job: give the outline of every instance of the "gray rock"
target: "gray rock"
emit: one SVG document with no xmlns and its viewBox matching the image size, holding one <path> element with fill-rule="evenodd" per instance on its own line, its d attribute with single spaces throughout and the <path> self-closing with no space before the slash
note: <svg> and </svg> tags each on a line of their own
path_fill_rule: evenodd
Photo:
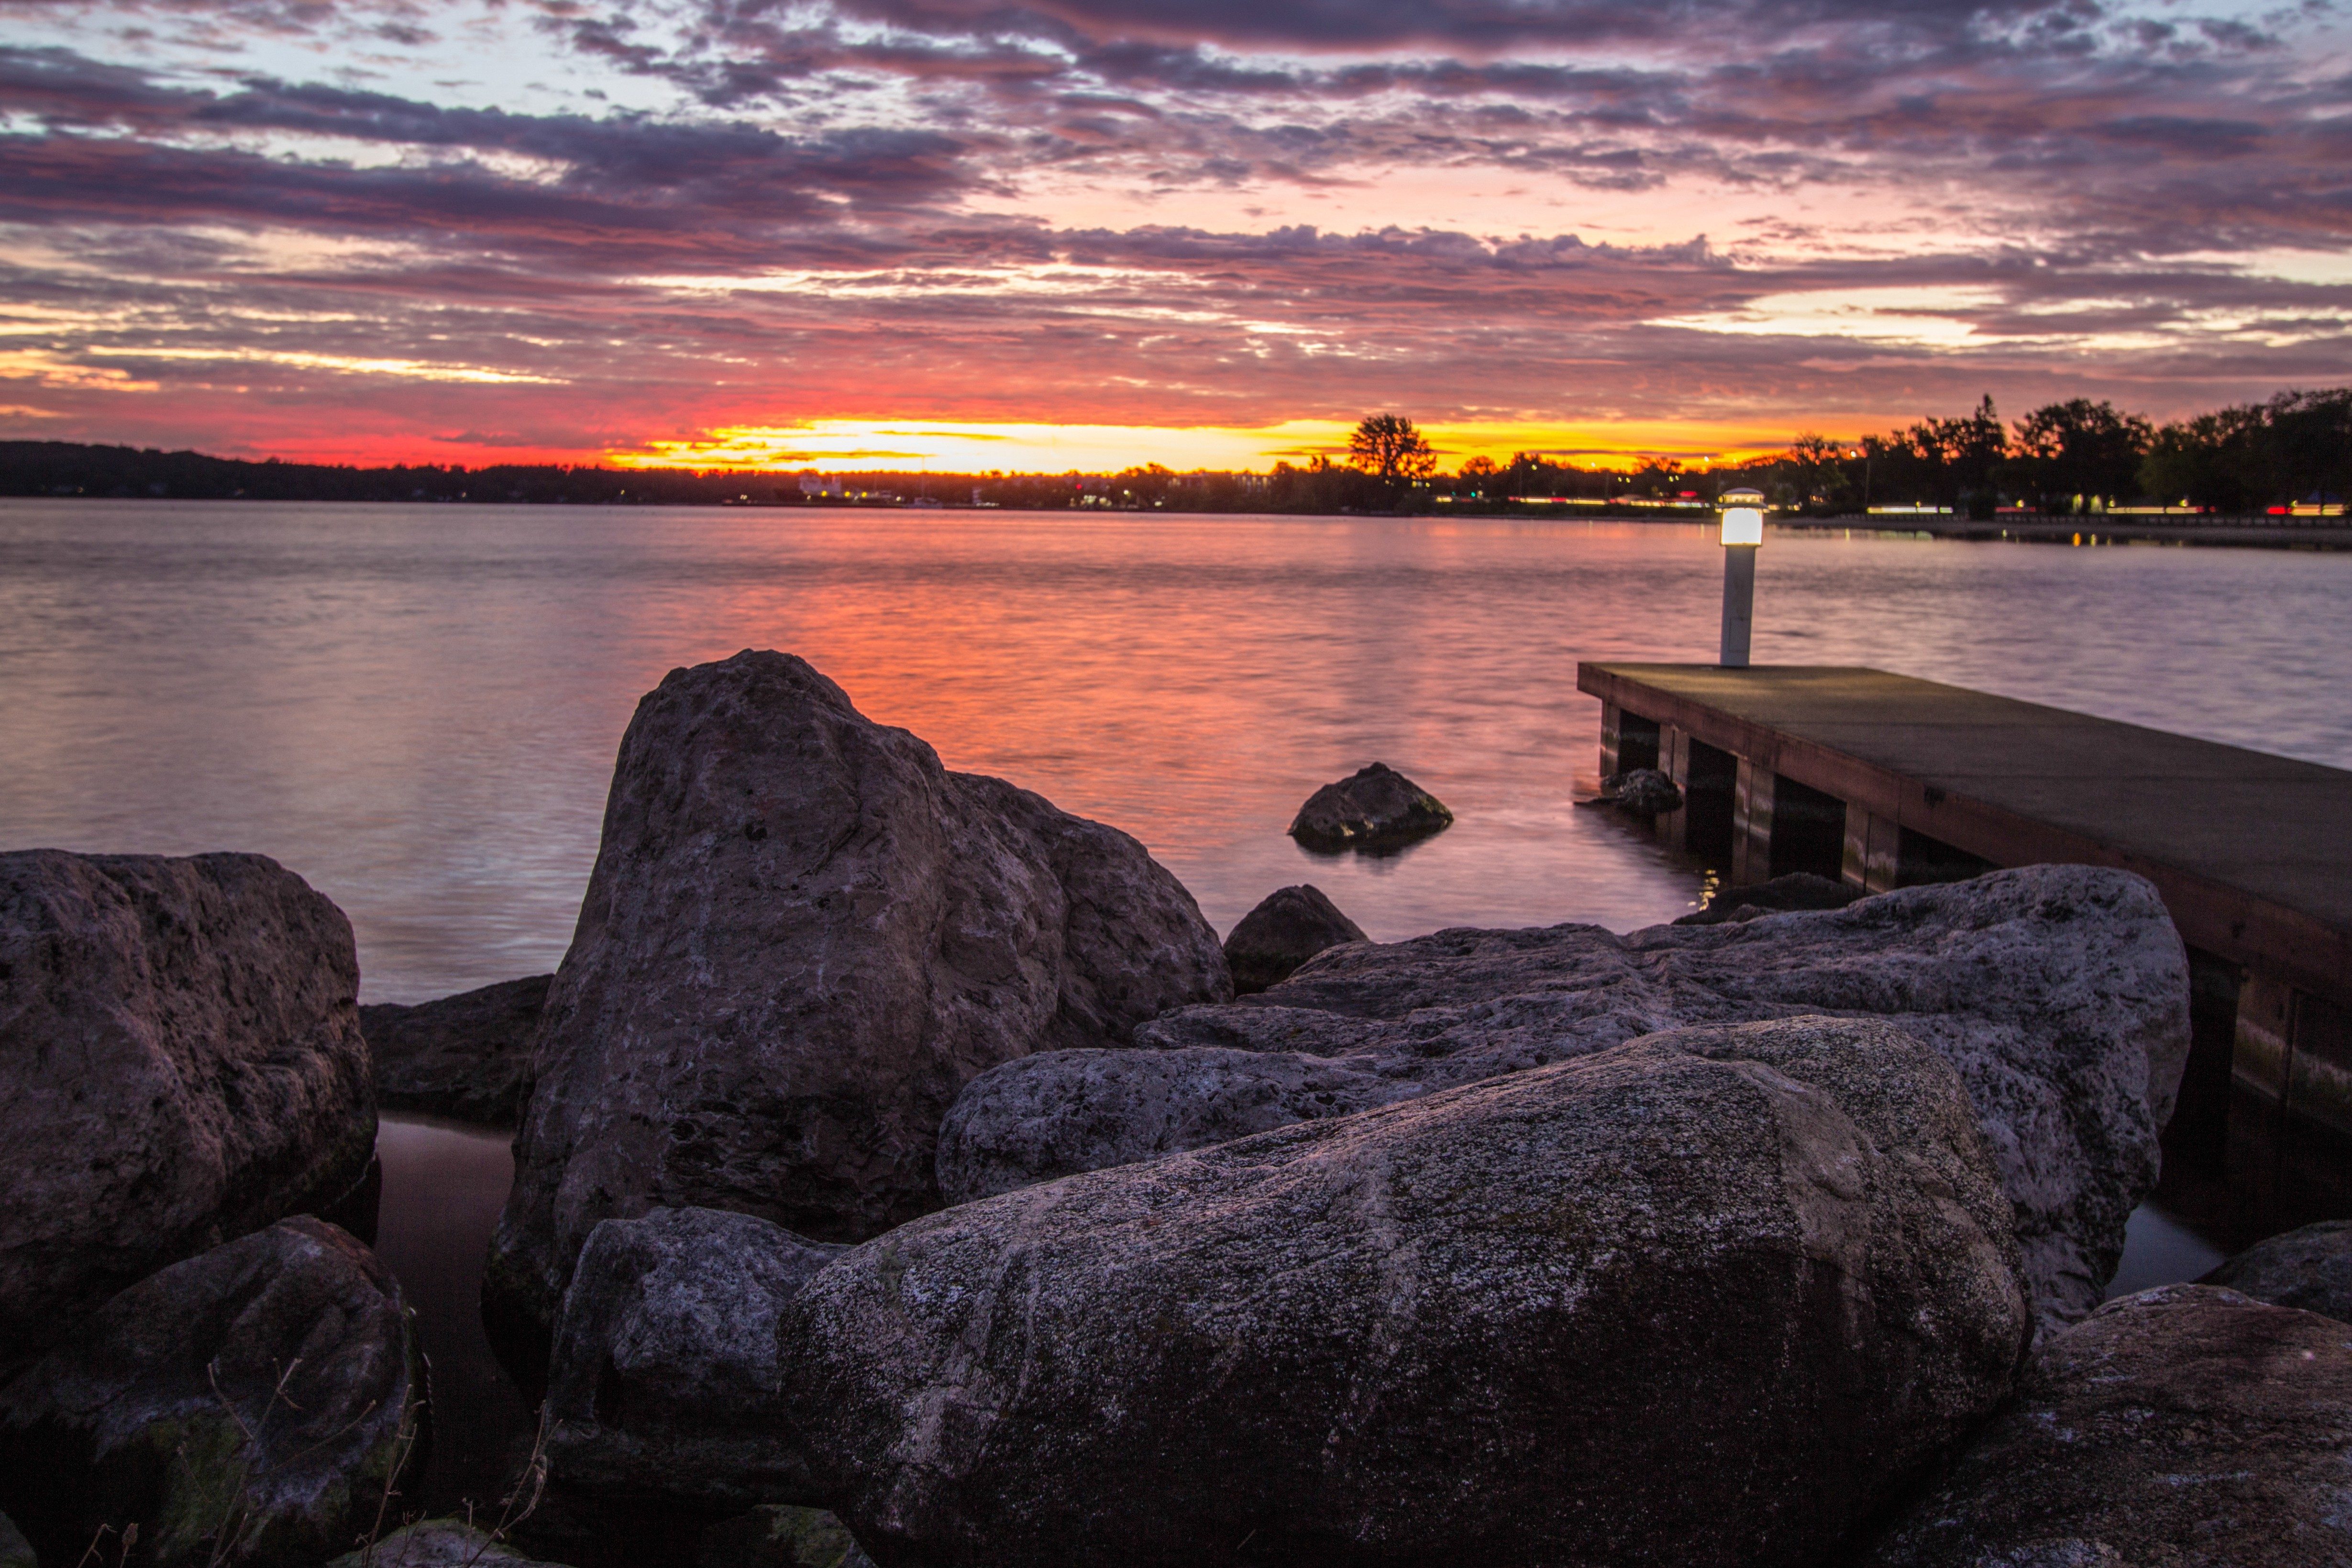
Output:
<svg viewBox="0 0 2352 1568">
<path fill-rule="evenodd" d="M 2016 1402 L 1976 1437 L 1955 1465 L 1862 1560 L 1870 1568 L 2118 1568 L 2158 1564 L 2222 1568 L 2309 1568 L 2352 1563 L 2352 1516 L 2347 1516 L 2346 1453 L 2352 1450 L 2352 1348 L 2342 1322 L 2200 1285 L 2170 1286 L 2116 1300 L 2075 1328 L 2044 1341 L 2021 1380 Z"/>
<path fill-rule="evenodd" d="M 1615 774 L 1603 783 L 1603 794 L 1622 809 L 1640 816 L 1651 817 L 1680 809 L 1684 803 L 1683 793 L 1669 775 L 1654 768 L 1637 768 Z"/>
<path fill-rule="evenodd" d="M 325 1568 L 562 1568 L 529 1557 L 489 1533 L 453 1518 L 424 1521 L 386 1534 L 370 1549 L 355 1550 L 333 1560 Z"/>
<path fill-rule="evenodd" d="M 808 1493 L 803 1457 L 772 1434 L 782 1374 L 776 1327 L 781 1310 L 816 1271 L 847 1247 L 810 1242 L 751 1215 L 687 1207 L 599 1224 L 581 1254 L 557 1329 L 546 1406 L 550 1473 L 566 1485 L 608 1495 L 663 1496 L 739 1509 Z"/>
<path fill-rule="evenodd" d="M 351 928 L 340 910 L 294 875 L 261 856 L 220 854 L 177 858 L 31 850 L 0 855 L 0 1378 L 61 1337 L 90 1308 L 157 1269 L 292 1214 L 330 1208 L 365 1180 L 376 1127 L 366 1048 L 356 1018 L 357 966 Z"/>
<path fill-rule="evenodd" d="M 372 1253 L 342 1230 L 306 1215 L 286 1220 L 160 1271 L 89 1313 L 69 1339 L 0 1390 L 0 1499 L 46 1558 L 73 1563 L 101 1526 L 139 1528 L 139 1561 L 159 1567 L 228 1563 L 310 1568 L 361 1539 L 416 1450 L 425 1412 L 425 1367 L 398 1286 Z"/>
<path fill-rule="evenodd" d="M 1711 925 L 1758 918 L 1765 914 L 1792 910 L 1843 909 L 1866 896 L 1861 888 L 1807 873 L 1791 873 L 1754 885 L 1718 888 L 1704 910 L 1676 919 L 1675 925 Z"/>
<path fill-rule="evenodd" d="M 505 982 L 420 1005 L 379 1004 L 359 1008 L 359 1020 L 373 1056 L 378 1105 L 503 1128 L 515 1127 L 528 1089 L 531 1043 L 553 976 L 541 975 Z"/>
<path fill-rule="evenodd" d="M 1225 940 L 1223 947 L 1238 994 L 1261 992 L 1286 978 L 1306 962 L 1331 947 L 1370 939 L 1316 886 L 1299 885 L 1277 889 L 1244 916 Z"/>
<path fill-rule="evenodd" d="M 871 1560 L 843 1524 L 827 1510 L 788 1505 L 769 1505 L 708 1528 L 702 1535 L 695 1568 L 874 1568 Z"/>
<path fill-rule="evenodd" d="M 10 1519 L 4 1513 L 0 1513 L 0 1568 L 37 1568 L 36 1561 L 30 1545 Z"/>
<path fill-rule="evenodd" d="M 1397 848 L 1433 834 L 1453 824 L 1453 813 L 1433 795 L 1384 763 L 1374 762 L 1348 778 L 1321 787 L 1307 799 L 1286 831 L 1307 848 L 1331 852 L 1351 849 L 1376 850 Z"/>
<path fill-rule="evenodd" d="M 999 1565 L 1436 1562 L 1515 1565 L 1811 1563 L 2001 1399 L 2032 1329 L 2004 1199 L 1958 1076 L 1936 1055 L 1885 1023 L 1813 1018 L 1664 1034 L 1572 1060 L 1154 1162 L 1072 1177 L 933 1215 L 861 1246 L 814 1275 L 785 1308 L 779 1334 L 790 1355 L 776 1427 L 794 1429 L 829 1504 L 882 1561 Z"/>
<path fill-rule="evenodd" d="M 1249 1135 L 1294 1117 L 1331 1116 L 1589 1053 L 1664 1028 L 1816 1013 L 1886 1018 L 1951 1061 L 1967 1085 L 2012 1201 L 2038 1313 L 2046 1326 L 2076 1321 L 2096 1305 L 2120 1256 L 2129 1214 L 2153 1184 L 2189 1039 L 2186 952 L 2153 886 L 2128 872 L 2047 865 L 1880 895 L 1835 911 L 1783 913 L 1711 927 L 1658 926 L 1621 937 L 1597 926 L 1448 931 L 1404 942 L 1338 948 L 1262 995 L 1174 1012 L 1137 1031 L 1138 1049 L 1060 1052 L 1008 1064 L 976 1078 L 946 1118 L 938 1152 L 942 1188 L 956 1201 Z"/>
<path fill-rule="evenodd" d="M 964 1084 L 983 1069 L 1036 1049 L 1124 1044 L 1135 1025 L 1171 1007 L 1232 994 L 1223 952 L 1188 892 L 1133 839 L 997 779 L 950 773 L 919 738 L 866 720 L 839 689 L 799 658 L 748 651 L 720 663 L 674 671 L 640 705 L 621 746 L 600 849 L 573 942 L 552 984 L 534 1054 L 532 1093 L 518 1139 L 516 1181 L 493 1243 L 485 1304 L 509 1331 L 548 1331 L 579 1249 L 598 1222 L 665 1206 L 740 1210 L 825 1240 L 858 1239 L 939 1205 L 934 1151 L 939 1121 Z"/>
<path fill-rule="evenodd" d="M 2265 1239 L 2231 1258 L 2200 1279 L 2200 1284 L 2228 1288 L 2261 1301 L 2315 1312 L 2352 1323 L 2352 1221 L 2336 1220 L 2318 1223 Z"/>
</svg>

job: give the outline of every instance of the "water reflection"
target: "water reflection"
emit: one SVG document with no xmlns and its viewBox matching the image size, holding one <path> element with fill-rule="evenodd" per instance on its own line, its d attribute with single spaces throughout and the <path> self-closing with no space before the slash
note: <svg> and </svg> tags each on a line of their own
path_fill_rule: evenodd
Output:
<svg viewBox="0 0 2352 1568">
<path fill-rule="evenodd" d="M 385 1114 L 381 1121 L 377 1145 L 384 1179 L 375 1248 L 401 1282 L 432 1368 L 433 1427 L 426 1472 L 420 1484 L 412 1479 L 408 1504 L 436 1515 L 461 1510 L 467 1500 L 495 1508 L 528 1445 L 533 1423 L 523 1401 L 492 1354 L 477 1310 L 488 1242 L 513 1178 L 509 1135 L 406 1115 Z"/>
</svg>

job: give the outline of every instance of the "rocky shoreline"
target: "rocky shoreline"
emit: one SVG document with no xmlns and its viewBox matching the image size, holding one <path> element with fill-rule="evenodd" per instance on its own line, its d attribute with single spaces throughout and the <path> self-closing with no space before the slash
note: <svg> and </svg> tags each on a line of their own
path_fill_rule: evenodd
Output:
<svg viewBox="0 0 2352 1568">
<path fill-rule="evenodd" d="M 1000 780 L 953 773 L 796 658 L 750 652 L 666 678 L 628 727 L 579 930 L 559 971 L 416 1007 L 361 1007 L 349 921 L 297 876 L 259 857 L 0 856 L 0 1564 L 2029 1564 L 2352 1563 L 2339 1476 L 2352 1401 L 2352 1229 L 2321 1226 L 2263 1244 L 2212 1278 L 2101 1303 L 2132 1212 L 2153 1186 L 2189 1037 L 2188 960 L 2153 888 L 2119 870 L 2038 866 L 1857 900 L 1830 885 L 1740 889 L 1687 925 L 1454 931 L 1376 943 L 1311 886 L 1279 889 L 1220 942 L 1184 889 L 1133 839 Z M 379 1103 L 516 1129 L 517 1176 L 493 1246 L 483 1305 L 520 1381 L 545 1390 L 542 1441 L 472 1521 L 415 1521 L 404 1502 L 431 1444 L 432 1380 L 398 1284 L 368 1250 L 367 1186 Z M 1387 851 L 1453 820 L 1427 792 L 1378 763 L 1310 801 L 1300 838 Z"/>
</svg>

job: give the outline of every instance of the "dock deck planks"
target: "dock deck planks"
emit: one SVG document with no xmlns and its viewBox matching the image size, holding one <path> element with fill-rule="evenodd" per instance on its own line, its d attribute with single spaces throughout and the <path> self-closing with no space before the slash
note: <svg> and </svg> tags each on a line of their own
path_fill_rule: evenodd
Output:
<svg viewBox="0 0 2352 1568">
<path fill-rule="evenodd" d="M 1697 740 L 2000 866 L 2056 860 L 2126 866 L 2156 880 L 2189 943 L 2352 1004 L 2352 772 L 1869 668 L 1581 663 L 1578 687 L 1626 712 L 1677 728 Z"/>
</svg>

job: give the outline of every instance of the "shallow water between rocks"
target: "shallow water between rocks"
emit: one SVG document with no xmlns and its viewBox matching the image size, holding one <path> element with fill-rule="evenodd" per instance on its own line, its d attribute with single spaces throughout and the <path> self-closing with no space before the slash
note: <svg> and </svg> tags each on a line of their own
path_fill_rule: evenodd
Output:
<svg viewBox="0 0 2352 1568">
<path fill-rule="evenodd" d="M 1674 860 L 1612 815 L 1572 808 L 1596 773 L 1598 705 L 1573 689 L 1579 658 L 1711 659 L 1722 560 L 1707 527 L 1556 520 L 1260 518 L 988 512 L 279 505 L 84 500 L 0 504 L 0 847 L 168 853 L 234 848 L 271 854 L 338 900 L 357 930 L 366 1001 L 415 1001 L 555 966 L 593 860 L 614 751 L 636 700 L 670 668 L 767 646 L 808 657 L 874 718 L 922 734 L 953 768 L 997 773 L 1133 833 L 1187 883 L 1221 932 L 1275 887 L 1312 880 L 1378 940 L 1444 927 L 1592 921 L 1622 930 L 1673 918 L 1700 902 L 1708 868 Z M 1757 661 L 1869 665 L 2343 766 L 2352 766 L 2352 555 L 2147 547 L 2084 548 L 1775 532 L 1758 564 Z M 418 1308 L 440 1410 L 425 1504 L 490 1498 L 529 1434 L 529 1411 L 491 1359 L 473 1308 L 485 1243 L 511 1173 L 504 1135 L 387 1115 L 379 1247 Z M 1458 826 L 1401 856 L 1323 858 L 1300 851 L 1282 831 L 1311 790 L 1376 758 L 1402 769 L 1454 809 Z M 2222 1242 L 2154 1203 L 2135 1216 L 2116 1292 L 2194 1277 L 2220 1259 Z"/>
</svg>

